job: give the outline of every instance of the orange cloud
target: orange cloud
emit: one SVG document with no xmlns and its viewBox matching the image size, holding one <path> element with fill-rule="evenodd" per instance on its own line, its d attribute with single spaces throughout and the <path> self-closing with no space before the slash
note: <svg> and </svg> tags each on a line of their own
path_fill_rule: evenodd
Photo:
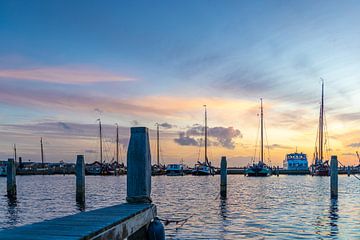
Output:
<svg viewBox="0 0 360 240">
<path fill-rule="evenodd" d="M 0 78 L 5 78 L 27 80 L 32 80 L 48 82 L 55 83 L 78 84 L 91 83 L 109 81 L 129 81 L 135 79 L 128 77 L 124 76 L 107 71 L 92 68 L 88 67 L 38 67 L 40 68 L 22 69 L 6 69 L 0 70 Z"/>
</svg>

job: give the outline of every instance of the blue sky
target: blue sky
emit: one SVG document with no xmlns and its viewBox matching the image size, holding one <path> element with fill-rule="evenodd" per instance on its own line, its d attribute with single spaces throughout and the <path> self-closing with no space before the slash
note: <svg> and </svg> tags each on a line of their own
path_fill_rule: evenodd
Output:
<svg viewBox="0 0 360 240">
<path fill-rule="evenodd" d="M 326 98 L 329 130 L 339 154 L 347 154 L 350 162 L 355 149 L 346 146 L 359 142 L 357 122 L 359 115 L 358 96 L 360 49 L 360 31 L 358 27 L 360 3 L 353 1 L 135 1 L 1 1 L 0 7 L 0 105 L 3 114 L 0 118 L 0 125 L 15 124 L 20 126 L 15 132 L 20 135 L 23 125 L 61 122 L 93 124 L 100 115 L 110 127 L 117 121 L 125 128 L 132 126 L 135 120 L 140 124 L 153 128 L 155 122 L 168 122 L 177 127 L 169 130 L 166 146 L 169 160 L 177 161 L 176 149 L 181 148 L 184 155 L 193 161 L 194 150 L 186 146 L 177 146 L 174 140 L 178 133 L 201 121 L 203 104 L 208 102 L 212 126 L 239 129 L 243 137 L 233 137 L 238 146 L 227 154 L 242 159 L 252 155 L 243 145 L 254 145 L 257 125 L 256 113 L 259 98 L 263 97 L 268 108 L 268 122 L 272 143 L 286 147 L 274 154 L 277 162 L 281 162 L 281 158 L 290 147 L 302 144 L 310 156 L 313 146 L 308 141 L 315 142 L 321 76 L 326 82 Z M 70 156 L 76 151 L 82 152 L 89 147 L 81 145 L 78 150 L 71 149 L 63 154 L 53 153 L 54 161 Z M 0 158 L 11 156 L 11 143 L 1 139 L 2 152 Z M 219 148 L 215 150 L 218 154 L 229 150 Z M 295 129 L 287 134 L 285 128 Z M 19 138 L 18 142 L 30 142 Z M 101 109 L 101 114 L 93 109 Z"/>
</svg>

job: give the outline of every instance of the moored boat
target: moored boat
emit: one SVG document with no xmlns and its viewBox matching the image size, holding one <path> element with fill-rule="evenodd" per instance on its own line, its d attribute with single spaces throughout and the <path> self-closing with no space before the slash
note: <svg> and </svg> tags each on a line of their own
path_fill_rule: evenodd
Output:
<svg viewBox="0 0 360 240">
<path fill-rule="evenodd" d="M 196 164 L 195 164 L 194 168 L 191 173 L 194 175 L 200 176 L 201 175 L 214 175 L 215 173 L 215 169 L 211 164 L 211 162 L 209 162 L 207 154 L 208 141 L 207 136 L 207 110 L 206 105 L 204 105 L 205 113 L 205 126 L 204 131 L 205 139 L 204 150 L 205 154 L 204 155 L 205 157 L 204 162 L 197 161 L 199 162 Z"/>
<path fill-rule="evenodd" d="M 324 159 L 324 152 L 325 146 L 324 135 L 324 113 L 325 115 L 324 106 L 324 82 L 322 79 L 322 93 L 321 98 L 320 115 L 319 120 L 318 135 L 317 133 L 318 138 L 316 142 L 318 143 L 318 146 L 315 146 L 314 163 L 310 166 L 310 171 L 313 176 L 330 176 L 330 170 L 329 161 Z"/>
<path fill-rule="evenodd" d="M 189 168 L 186 165 L 182 164 L 168 164 L 166 168 L 166 175 L 171 176 L 183 176 L 186 174 L 186 170 Z"/>
<path fill-rule="evenodd" d="M 264 131 L 264 126 L 263 115 L 264 117 L 263 110 L 263 104 L 262 99 L 260 99 L 261 103 L 261 109 L 260 118 L 261 122 L 260 126 L 261 130 L 261 137 L 260 144 L 261 142 L 260 151 L 260 159 L 258 163 L 254 163 L 246 168 L 245 171 L 245 175 L 251 177 L 263 177 L 270 176 L 272 172 L 271 168 L 265 164 L 264 159 L 264 137 L 263 139 Z"/>
<path fill-rule="evenodd" d="M 298 153 L 297 151 L 294 153 L 286 154 L 285 160 L 283 162 L 283 168 L 286 170 L 297 171 L 301 171 L 308 170 L 308 164 L 307 155 L 301 152 L 302 153 Z"/>
</svg>

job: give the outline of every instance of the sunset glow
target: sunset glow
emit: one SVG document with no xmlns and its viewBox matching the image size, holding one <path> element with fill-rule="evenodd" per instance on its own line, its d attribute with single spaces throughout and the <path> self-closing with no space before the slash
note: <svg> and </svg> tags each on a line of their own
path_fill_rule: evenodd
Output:
<svg viewBox="0 0 360 240">
<path fill-rule="evenodd" d="M 114 156 L 115 123 L 119 123 L 122 148 L 122 159 L 125 159 L 130 126 L 145 126 L 150 128 L 152 153 L 155 154 L 155 123 L 161 123 L 161 160 L 165 163 L 177 163 L 183 161 L 192 167 L 198 159 L 203 157 L 200 129 L 204 124 L 203 104 L 207 105 L 210 143 L 209 158 L 218 167 L 221 156 L 228 156 L 228 166 L 246 166 L 254 156 L 259 124 L 259 99 L 263 97 L 267 143 L 266 160 L 281 167 L 285 154 L 296 150 L 307 153 L 311 163 L 316 139 L 321 91 L 320 77 L 325 79 L 325 105 L 328 140 L 330 147 L 329 154 L 336 154 L 343 164 L 359 164 L 355 152 L 360 149 L 359 100 L 360 31 L 354 22 L 360 22 L 360 2 L 324 5 L 325 1 L 302 1 L 287 3 L 281 1 L 258 3 L 239 1 L 228 1 L 226 5 L 216 1 L 184 1 L 156 3 L 150 2 L 139 5 L 114 1 L 112 5 L 99 4 L 95 7 L 70 1 L 59 8 L 47 1 L 16 3 L 0 3 L 0 103 L 1 113 L 0 120 L 0 161 L 13 156 L 13 144 L 17 145 L 18 155 L 33 161 L 40 161 L 40 137 L 44 137 L 46 162 L 73 161 L 77 153 L 84 153 L 87 163 L 98 159 L 98 126 L 96 120 L 100 117 L 104 125 L 105 157 L 109 162 Z"/>
</svg>

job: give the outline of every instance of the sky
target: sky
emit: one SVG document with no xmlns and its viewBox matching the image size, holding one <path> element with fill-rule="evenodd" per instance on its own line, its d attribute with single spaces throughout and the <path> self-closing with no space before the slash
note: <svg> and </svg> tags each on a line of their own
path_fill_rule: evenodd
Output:
<svg viewBox="0 0 360 240">
<path fill-rule="evenodd" d="M 109 162 L 114 156 L 115 123 L 120 124 L 121 160 L 125 161 L 130 127 L 143 126 L 149 127 L 153 160 L 155 160 L 155 123 L 161 123 L 161 162 L 176 163 L 182 161 L 190 165 L 204 158 L 203 146 L 204 104 L 207 105 L 209 129 L 209 158 L 217 166 L 221 156 L 227 156 L 230 166 L 244 166 L 259 155 L 258 138 L 260 97 L 264 101 L 266 160 L 269 164 L 282 166 L 285 154 L 296 151 L 307 153 L 310 162 L 312 162 L 317 134 L 322 77 L 325 82 L 325 102 L 328 155 L 336 155 L 343 164 L 359 164 L 355 154 L 360 147 L 359 107 L 360 59 L 360 1 L 350 1 L 166 1 L 0 1 L 0 159 L 4 160 L 13 156 L 13 144 L 16 144 L 18 155 L 25 160 L 40 161 L 40 137 L 44 138 L 45 158 L 47 162 L 74 161 L 76 154 L 84 154 L 87 163 L 99 159 L 98 124 L 96 120 L 100 117 L 104 127 L 105 157 Z"/>
</svg>

